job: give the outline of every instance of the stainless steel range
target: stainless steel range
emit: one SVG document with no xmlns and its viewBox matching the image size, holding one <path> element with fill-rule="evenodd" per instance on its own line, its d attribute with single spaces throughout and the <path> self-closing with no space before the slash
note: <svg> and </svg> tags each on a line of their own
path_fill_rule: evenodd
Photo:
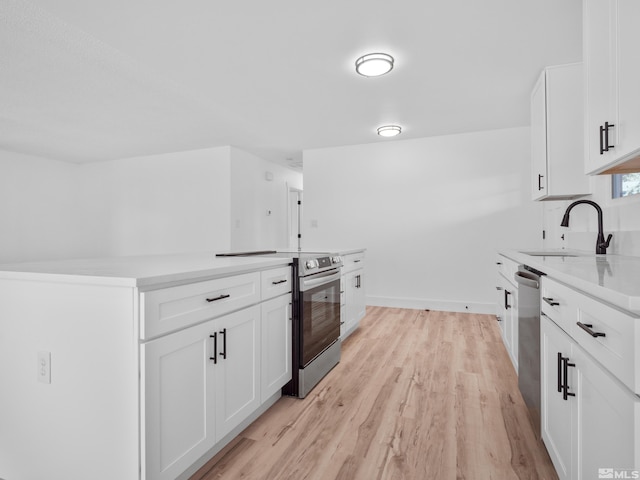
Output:
<svg viewBox="0 0 640 480">
<path fill-rule="evenodd" d="M 283 389 L 283 394 L 304 398 L 312 389 L 340 360 L 340 270 L 342 262 L 341 256 L 325 253 L 260 251 L 219 254 L 217 256 L 251 256 L 255 255 L 291 258 L 293 285 L 292 299 L 293 307 L 292 340 L 292 379 Z"/>
</svg>

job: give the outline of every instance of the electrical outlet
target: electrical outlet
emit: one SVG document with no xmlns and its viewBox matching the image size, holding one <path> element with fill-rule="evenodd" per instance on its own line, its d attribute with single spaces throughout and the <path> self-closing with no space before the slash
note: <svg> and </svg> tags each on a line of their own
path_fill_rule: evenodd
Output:
<svg viewBox="0 0 640 480">
<path fill-rule="evenodd" d="M 51 383 L 51 352 L 39 351 L 37 355 L 37 377 L 39 382 L 49 384 Z"/>
</svg>

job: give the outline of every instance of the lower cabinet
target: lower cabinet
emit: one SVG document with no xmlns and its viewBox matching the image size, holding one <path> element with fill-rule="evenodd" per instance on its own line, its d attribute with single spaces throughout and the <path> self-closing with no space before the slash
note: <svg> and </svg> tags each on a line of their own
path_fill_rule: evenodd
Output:
<svg viewBox="0 0 640 480">
<path fill-rule="evenodd" d="M 257 305 L 180 331 L 146 343 L 142 345 L 143 371 L 144 432 L 143 439 L 145 456 L 143 478 L 154 479 L 174 479 L 202 456 L 260 405 L 259 364 L 260 354 L 260 322 L 261 308 Z"/>
<path fill-rule="evenodd" d="M 366 310 L 365 292 L 363 286 L 363 275 L 364 269 L 359 269 L 344 275 L 345 308 L 344 323 L 344 329 L 346 337 L 357 328 L 360 320 L 364 317 Z"/>
<path fill-rule="evenodd" d="M 292 322 L 291 295 L 284 295 L 261 303 L 262 314 L 261 383 L 261 401 L 263 402 L 276 393 L 292 378 L 292 341 L 291 334 Z"/>
<path fill-rule="evenodd" d="M 560 479 L 637 478 L 632 476 L 601 476 L 612 472 L 618 472 L 622 475 L 640 470 L 640 399 L 632 393 L 588 354 L 570 337 L 549 318 L 541 316 L 541 349 L 542 437 Z"/>
<path fill-rule="evenodd" d="M 514 283 L 509 280 L 505 276 L 513 273 L 517 268 L 517 264 L 506 257 L 500 257 L 497 263 L 499 267 L 496 286 L 497 296 L 497 306 L 496 315 L 497 319 L 500 323 L 500 327 L 504 344 L 509 355 L 516 372 L 518 372 L 518 345 L 519 341 L 518 336 L 518 290 Z"/>
<path fill-rule="evenodd" d="M 575 363 L 568 370 L 567 388 L 571 388 L 571 392 L 567 392 L 567 399 L 564 398 L 563 390 L 564 382 L 564 359 L 568 358 L 570 362 L 574 361 L 572 357 L 572 343 L 569 337 L 552 322 L 543 316 L 541 321 L 541 431 L 543 440 L 554 464 L 557 473 L 560 480 L 572 478 L 573 464 L 573 425 L 576 420 L 572 414 L 575 403 L 572 397 L 568 397 L 569 393 L 575 395 L 576 384 L 574 380 L 577 373 Z"/>
</svg>

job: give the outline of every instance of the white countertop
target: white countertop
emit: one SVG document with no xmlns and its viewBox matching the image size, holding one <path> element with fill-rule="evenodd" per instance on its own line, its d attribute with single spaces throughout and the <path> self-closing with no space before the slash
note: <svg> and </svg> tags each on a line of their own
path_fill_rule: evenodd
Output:
<svg viewBox="0 0 640 480">
<path fill-rule="evenodd" d="M 366 251 L 366 248 L 305 248 L 302 252 L 327 252 L 333 254 L 342 256 Z"/>
<path fill-rule="evenodd" d="M 190 254 L 158 255 L 60 260 L 10 264 L 0 265 L 0 279 L 38 280 L 51 282 L 140 287 L 150 287 L 155 285 L 226 276 L 290 264 L 290 260 L 285 258 L 242 257 L 216 257 L 214 252 Z"/>
<path fill-rule="evenodd" d="M 563 253 L 576 256 L 532 256 L 519 251 L 511 250 L 506 250 L 499 253 L 521 264 L 525 264 L 545 273 L 550 277 L 627 311 L 640 315 L 640 257 L 636 257 L 617 255 L 598 255 L 580 251 L 562 250 L 548 250 L 548 252 Z"/>
</svg>

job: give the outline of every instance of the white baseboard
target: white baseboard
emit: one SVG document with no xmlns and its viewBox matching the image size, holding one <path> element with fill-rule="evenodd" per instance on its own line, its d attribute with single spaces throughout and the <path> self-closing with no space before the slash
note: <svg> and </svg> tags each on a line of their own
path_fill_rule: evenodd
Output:
<svg viewBox="0 0 640 480">
<path fill-rule="evenodd" d="M 445 301 L 429 299 L 393 297 L 367 296 L 367 305 L 400 308 L 416 309 L 425 310 L 425 309 L 442 311 L 492 314 L 496 314 L 496 304 L 492 303 L 457 302 L 453 301 Z"/>
</svg>

